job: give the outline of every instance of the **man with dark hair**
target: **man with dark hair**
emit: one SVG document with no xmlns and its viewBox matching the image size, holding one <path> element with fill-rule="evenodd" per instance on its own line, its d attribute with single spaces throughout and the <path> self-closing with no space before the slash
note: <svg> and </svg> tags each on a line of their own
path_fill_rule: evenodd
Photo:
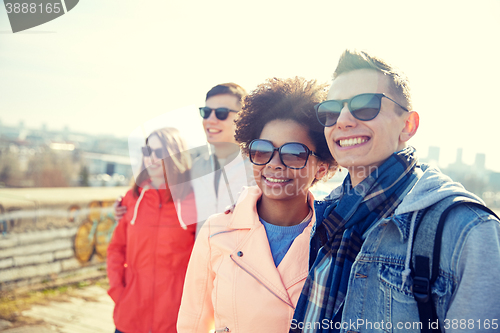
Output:
<svg viewBox="0 0 500 333">
<path fill-rule="evenodd" d="M 241 110 L 246 92 L 242 87 L 234 83 L 223 83 L 215 86 L 208 91 L 204 107 L 200 107 L 200 113 L 209 148 L 208 152 L 200 156 L 194 160 L 191 172 L 192 178 L 192 183 L 195 193 L 198 222 L 197 232 L 210 215 L 223 212 L 227 206 L 234 205 L 243 186 L 254 185 L 250 164 L 242 157 L 239 146 L 235 140 L 235 120 L 237 113 Z M 247 163 L 249 169 L 246 171 Z"/>
<path fill-rule="evenodd" d="M 419 163 L 414 148 L 406 144 L 419 127 L 419 115 L 413 111 L 408 81 L 404 74 L 381 59 L 364 52 L 347 50 L 341 56 L 327 100 L 315 106 L 318 119 L 325 128 L 324 133 L 332 155 L 349 173 L 342 185 L 315 206 L 317 219 L 313 229 L 310 247 L 310 271 L 291 323 L 291 332 L 424 332 L 439 326 L 447 332 L 461 332 L 498 331 L 500 308 L 497 301 L 500 296 L 500 225 L 498 219 L 481 208 L 470 204 L 462 204 L 450 211 L 446 218 L 441 239 L 438 278 L 429 286 L 431 298 L 427 304 L 437 316 L 438 322 L 420 322 L 419 307 L 414 297 L 417 289 L 412 251 L 423 245 L 414 238 L 427 210 L 444 200 L 457 196 L 481 203 L 481 199 L 469 192 L 436 169 Z"/>
<path fill-rule="evenodd" d="M 246 95 L 246 91 L 240 86 L 234 83 L 227 83 L 217 85 L 210 89 L 206 95 L 205 107 L 200 107 L 200 113 L 203 119 L 203 127 L 207 138 L 207 142 L 211 144 L 215 147 L 217 157 L 221 158 L 225 158 L 234 151 L 238 150 L 234 136 L 236 127 L 234 121 L 238 112 L 240 111 L 243 105 L 243 100 Z"/>
</svg>

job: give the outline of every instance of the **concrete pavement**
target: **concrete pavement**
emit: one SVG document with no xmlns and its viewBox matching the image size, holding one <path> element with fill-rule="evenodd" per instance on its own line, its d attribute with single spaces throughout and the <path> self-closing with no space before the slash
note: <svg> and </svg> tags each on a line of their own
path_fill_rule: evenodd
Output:
<svg viewBox="0 0 500 333">
<path fill-rule="evenodd" d="M 71 297 L 68 302 L 52 302 L 47 305 L 35 305 L 29 310 L 21 312 L 25 316 L 43 320 L 46 324 L 42 325 L 27 326 L 12 328 L 0 329 L 1 333 L 104 333 L 113 333 L 115 329 L 112 318 L 114 303 L 103 288 L 96 286 L 89 286 L 77 291 L 79 297 Z"/>
</svg>

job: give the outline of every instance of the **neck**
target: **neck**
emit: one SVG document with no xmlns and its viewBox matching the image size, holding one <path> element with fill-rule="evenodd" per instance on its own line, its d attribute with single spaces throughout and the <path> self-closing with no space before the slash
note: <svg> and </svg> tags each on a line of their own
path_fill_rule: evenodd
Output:
<svg viewBox="0 0 500 333">
<path fill-rule="evenodd" d="M 348 168 L 349 176 L 350 174 L 351 183 L 353 188 L 365 179 L 368 175 L 367 173 L 366 175 L 367 169 L 365 168 L 357 168 L 351 167 L 353 168 Z"/>
<path fill-rule="evenodd" d="M 212 143 L 213 146 L 215 151 L 215 156 L 216 154 L 217 158 L 224 159 L 240 150 L 239 149 L 239 147 L 236 143 L 224 142 L 218 142 L 216 143 Z"/>
<path fill-rule="evenodd" d="M 257 210 L 260 217 L 267 222 L 275 225 L 284 226 L 292 226 L 301 223 L 305 217 L 309 214 L 310 207 L 307 201 L 307 196 L 301 197 L 297 200 L 292 201 L 288 200 L 271 200 L 263 196 L 257 204 Z"/>
<path fill-rule="evenodd" d="M 157 189 L 166 188 L 165 181 L 164 179 L 151 178 L 151 187 L 155 189 Z"/>
</svg>

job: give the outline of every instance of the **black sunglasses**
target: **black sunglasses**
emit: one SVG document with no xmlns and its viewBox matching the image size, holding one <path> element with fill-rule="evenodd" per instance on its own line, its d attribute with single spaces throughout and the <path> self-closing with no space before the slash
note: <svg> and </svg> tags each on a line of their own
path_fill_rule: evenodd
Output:
<svg viewBox="0 0 500 333">
<path fill-rule="evenodd" d="M 162 148 L 152 149 L 148 146 L 144 146 L 143 148 L 142 146 L 142 152 L 145 157 L 150 157 L 153 152 L 157 158 L 161 159 L 164 157 L 165 153 L 163 149 Z"/>
<path fill-rule="evenodd" d="M 215 111 L 215 116 L 220 120 L 224 120 L 228 118 L 229 112 L 239 112 L 237 111 L 226 108 L 223 107 L 214 109 L 207 107 L 200 107 L 199 110 L 200 110 L 200 114 L 204 119 L 208 119 L 209 118 L 212 111 Z"/>
<path fill-rule="evenodd" d="M 291 169 L 301 169 L 305 167 L 307 163 L 309 155 L 319 156 L 308 148 L 305 144 L 294 142 L 286 143 L 280 147 L 275 147 L 270 141 L 261 139 L 254 139 L 249 146 L 249 156 L 252 163 L 256 165 L 264 165 L 270 162 L 274 155 L 274 151 L 278 151 L 281 162 L 287 167 Z"/>
<path fill-rule="evenodd" d="M 368 121 L 374 119 L 379 114 L 381 107 L 381 103 L 383 96 L 396 104 L 404 110 L 409 112 L 409 110 L 394 100 L 382 93 L 366 93 L 364 94 L 357 95 L 349 99 L 339 100 L 327 100 L 314 106 L 318 120 L 323 126 L 328 127 L 335 125 L 339 117 L 344 104 L 347 103 L 348 109 L 355 118 L 362 121 Z"/>
</svg>

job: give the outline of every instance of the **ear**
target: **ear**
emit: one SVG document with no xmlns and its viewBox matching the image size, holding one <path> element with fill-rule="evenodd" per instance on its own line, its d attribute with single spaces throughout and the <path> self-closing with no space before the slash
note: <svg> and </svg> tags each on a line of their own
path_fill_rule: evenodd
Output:
<svg viewBox="0 0 500 333">
<path fill-rule="evenodd" d="M 329 167 L 329 164 L 324 162 L 318 162 L 315 176 L 316 179 L 320 180 L 325 176 L 328 171 Z"/>
<path fill-rule="evenodd" d="M 414 136 L 419 126 L 419 116 L 417 112 L 415 111 L 410 111 L 405 122 L 405 125 L 401 132 L 399 138 L 401 143 L 402 142 L 407 142 L 410 138 Z"/>
</svg>

